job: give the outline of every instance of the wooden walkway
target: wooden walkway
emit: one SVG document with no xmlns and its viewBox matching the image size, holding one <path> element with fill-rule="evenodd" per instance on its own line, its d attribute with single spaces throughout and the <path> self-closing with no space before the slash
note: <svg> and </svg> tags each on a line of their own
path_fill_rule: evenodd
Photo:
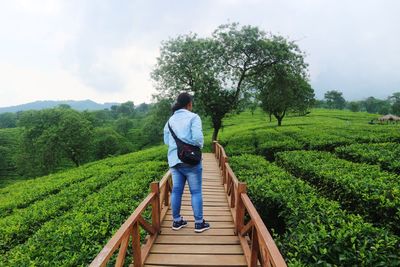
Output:
<svg viewBox="0 0 400 267">
<path fill-rule="evenodd" d="M 91 263 L 89 267 L 109 266 L 112 261 L 118 267 L 127 266 L 126 258 L 129 249 L 131 256 L 130 260 L 133 267 L 149 266 L 241 266 L 286 267 L 286 264 L 275 243 L 246 192 L 246 184 L 239 181 L 236 177 L 228 163 L 228 158 L 222 146 L 214 141 L 213 146 L 214 153 L 203 153 L 203 211 L 204 217 L 211 225 L 210 229 L 201 233 L 194 233 L 194 220 L 189 189 L 186 183 L 182 201 L 181 214 L 188 222 L 188 226 L 177 231 L 172 230 L 172 215 L 170 205 L 170 196 L 172 189 L 172 178 L 169 170 L 160 181 L 151 183 L 149 195 L 144 199 Z M 149 207 L 151 207 L 151 218 L 147 221 L 144 216 Z M 141 241 L 141 229 L 148 233 L 144 242 Z"/>
<path fill-rule="evenodd" d="M 145 262 L 145 266 L 223 266 L 248 266 L 238 237 L 234 231 L 234 222 L 225 191 L 219 167 L 214 155 L 210 153 L 203 153 L 203 181 L 202 185 L 203 193 L 203 209 L 204 217 L 211 225 L 210 229 L 201 233 L 194 233 L 194 223 L 193 212 L 191 206 L 191 198 L 188 185 L 186 184 L 182 200 L 181 214 L 188 222 L 188 226 L 177 231 L 171 230 L 172 222 L 172 213 L 170 207 L 166 216 L 161 224 L 161 231 L 151 249 L 148 257 Z"/>
</svg>

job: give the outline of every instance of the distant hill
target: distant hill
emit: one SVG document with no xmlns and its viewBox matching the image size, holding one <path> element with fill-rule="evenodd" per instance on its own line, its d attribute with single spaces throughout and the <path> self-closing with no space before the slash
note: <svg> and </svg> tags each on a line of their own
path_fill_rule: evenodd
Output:
<svg viewBox="0 0 400 267">
<path fill-rule="evenodd" d="M 108 103 L 100 104 L 95 102 L 91 100 L 86 100 L 78 101 L 72 100 L 58 101 L 47 100 L 43 101 L 37 101 L 20 105 L 0 108 L 0 113 L 11 112 L 15 112 L 29 110 L 38 110 L 55 107 L 61 104 L 66 104 L 70 106 L 74 109 L 79 111 L 88 110 L 101 110 L 106 108 L 110 108 L 112 105 L 116 105 L 120 103 Z"/>
</svg>

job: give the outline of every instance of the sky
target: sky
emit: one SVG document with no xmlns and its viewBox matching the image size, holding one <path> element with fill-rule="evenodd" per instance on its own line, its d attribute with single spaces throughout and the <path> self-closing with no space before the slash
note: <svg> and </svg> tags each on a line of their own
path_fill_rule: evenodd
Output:
<svg viewBox="0 0 400 267">
<path fill-rule="evenodd" d="M 133 101 L 136 105 L 143 102 L 149 103 L 156 91 L 149 75 L 155 64 L 162 41 L 191 32 L 208 37 L 219 25 L 232 22 L 256 26 L 267 32 L 279 34 L 297 42 L 301 50 L 306 52 L 306 61 L 309 65 L 310 82 L 315 91 L 316 97 L 322 99 L 327 90 L 339 90 L 347 100 L 359 100 L 371 96 L 383 99 L 400 90 L 400 1 L 378 0 L 291 0 L 244 0 L 163 1 L 108 0 L 0 0 L 0 108 L 40 100 L 79 100 L 90 99 L 100 103 Z"/>
</svg>

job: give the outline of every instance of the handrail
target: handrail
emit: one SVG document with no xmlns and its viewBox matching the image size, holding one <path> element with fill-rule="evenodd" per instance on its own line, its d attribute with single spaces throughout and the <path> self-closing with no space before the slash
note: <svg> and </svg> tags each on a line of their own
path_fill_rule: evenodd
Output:
<svg viewBox="0 0 400 267">
<path fill-rule="evenodd" d="M 235 232 L 238 236 L 244 251 L 248 266 L 257 266 L 259 262 L 263 266 L 283 267 L 287 266 L 282 256 L 273 239 L 253 204 L 247 194 L 247 188 L 246 183 L 240 182 L 229 165 L 227 156 L 223 147 L 217 141 L 213 141 L 213 150 L 222 172 L 224 186 L 228 196 L 228 202 L 231 208 L 234 220 L 235 228 Z M 244 223 L 245 213 L 247 212 L 250 218 L 246 225 Z"/>
<path fill-rule="evenodd" d="M 161 227 L 161 223 L 167 212 L 169 204 L 169 197 L 171 190 L 171 174 L 169 170 L 163 177 L 160 182 L 152 182 L 150 186 L 151 191 L 148 196 L 144 199 L 130 216 L 109 241 L 106 245 L 92 262 L 89 267 L 106 266 L 108 262 L 117 250 L 119 247 L 119 250 L 115 265 L 119 267 L 124 265 L 126 255 L 130 239 L 132 239 L 132 252 L 134 261 L 133 262 L 134 267 L 143 266 L 145 260 L 149 253 L 150 249 L 158 235 Z M 151 224 L 144 219 L 142 215 L 143 213 L 150 204 L 152 208 L 151 218 L 152 222 Z M 140 241 L 140 225 L 149 235 L 146 242 L 142 247 Z"/>
</svg>

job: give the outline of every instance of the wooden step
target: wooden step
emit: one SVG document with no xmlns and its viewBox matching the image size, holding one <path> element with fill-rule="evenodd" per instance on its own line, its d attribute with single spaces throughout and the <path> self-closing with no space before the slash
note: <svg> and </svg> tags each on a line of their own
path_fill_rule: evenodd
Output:
<svg viewBox="0 0 400 267">
<path fill-rule="evenodd" d="M 231 215 L 227 216 L 209 216 L 208 218 L 204 218 L 208 221 L 206 222 L 229 222 L 233 221 L 233 219 Z M 185 221 L 186 220 L 189 222 L 194 222 L 194 221 L 193 217 L 185 217 Z M 172 216 L 168 216 L 163 220 L 167 221 L 171 221 L 172 223 Z"/>
<path fill-rule="evenodd" d="M 178 230 L 174 230 L 170 227 L 162 227 L 161 230 L 161 235 L 199 235 L 199 233 L 194 232 L 194 228 L 193 225 L 191 226 L 187 226 Z M 220 229 L 214 228 L 210 228 L 210 229 L 201 233 L 201 235 L 220 236 L 235 236 L 233 228 Z"/>
<path fill-rule="evenodd" d="M 226 254 L 224 255 L 231 254 L 242 255 L 243 253 L 242 247 L 239 245 L 173 245 L 169 244 L 167 245 L 161 244 L 157 244 L 152 247 L 151 253 L 186 254 L 207 254 L 211 255 L 222 254 Z"/>
<path fill-rule="evenodd" d="M 206 255 L 202 255 L 194 254 L 190 255 L 186 254 L 150 254 L 147 259 L 146 263 L 151 265 L 174 266 L 247 266 L 247 265 L 244 255 L 212 255 L 214 256 Z"/>
<path fill-rule="evenodd" d="M 200 233 L 197 235 L 191 236 L 187 236 L 173 235 L 175 236 L 167 235 L 159 235 L 155 242 L 157 244 L 210 244 L 208 245 L 222 244 L 220 245 L 226 244 L 231 245 L 236 244 L 240 244 L 239 238 L 236 236 L 211 236 L 203 235 Z"/>
<path fill-rule="evenodd" d="M 234 228 L 234 223 L 232 222 L 210 222 L 210 229 L 219 229 Z M 168 227 L 172 227 L 172 221 L 168 221 L 164 220 L 163 221 L 161 224 L 161 226 L 166 228 Z M 194 225 L 194 223 L 192 222 L 188 222 L 188 227 L 193 227 Z M 206 219 L 207 221 L 207 218 Z"/>
<path fill-rule="evenodd" d="M 203 210 L 203 215 L 206 216 L 231 216 L 231 212 L 230 211 L 216 210 Z M 194 215 L 192 210 L 181 210 L 180 214 L 183 216 L 192 216 Z M 168 211 L 167 212 L 167 216 L 170 215 L 172 215 L 172 211 L 170 210 Z"/>
</svg>

